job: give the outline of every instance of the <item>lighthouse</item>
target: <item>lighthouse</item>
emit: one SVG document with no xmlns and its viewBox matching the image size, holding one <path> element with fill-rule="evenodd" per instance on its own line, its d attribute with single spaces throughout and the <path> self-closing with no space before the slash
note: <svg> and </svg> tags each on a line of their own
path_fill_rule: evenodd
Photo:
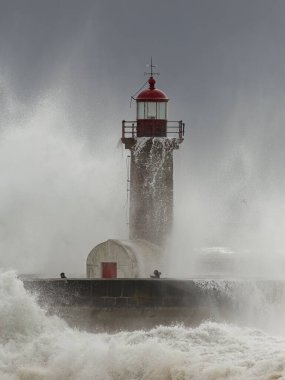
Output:
<svg viewBox="0 0 285 380">
<path fill-rule="evenodd" d="M 161 265 L 164 248 L 171 231 L 173 220 L 173 151 L 178 149 L 184 138 L 184 123 L 180 121 L 168 121 L 168 108 L 169 98 L 164 92 L 156 88 L 152 63 L 147 83 L 148 88 L 142 89 L 135 99 L 136 105 L 136 117 L 134 121 L 122 121 L 122 135 L 121 140 L 126 149 L 130 151 L 130 164 L 128 181 L 129 199 L 129 240 L 110 239 L 95 246 L 88 255 L 86 265 L 87 278 L 147 278 L 152 271 Z"/>
<path fill-rule="evenodd" d="M 152 62 L 148 82 L 148 88 L 142 90 L 135 98 L 136 106 L 136 121 L 122 121 L 122 142 L 130 152 L 130 165 L 129 188 L 130 193 L 129 214 L 129 236 L 130 240 L 143 239 L 163 248 L 171 232 L 173 221 L 173 151 L 178 149 L 184 138 L 184 122 L 180 121 L 168 121 L 168 108 L 169 98 L 165 93 L 156 87 Z"/>
</svg>

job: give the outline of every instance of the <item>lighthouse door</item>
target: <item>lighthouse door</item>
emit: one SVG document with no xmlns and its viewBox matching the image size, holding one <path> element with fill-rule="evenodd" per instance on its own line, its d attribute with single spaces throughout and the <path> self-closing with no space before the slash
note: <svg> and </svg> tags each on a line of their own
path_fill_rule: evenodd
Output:
<svg viewBox="0 0 285 380">
<path fill-rule="evenodd" d="M 101 265 L 102 271 L 101 269 L 102 277 L 103 278 L 117 278 L 117 263 L 115 262 L 102 262 Z"/>
</svg>

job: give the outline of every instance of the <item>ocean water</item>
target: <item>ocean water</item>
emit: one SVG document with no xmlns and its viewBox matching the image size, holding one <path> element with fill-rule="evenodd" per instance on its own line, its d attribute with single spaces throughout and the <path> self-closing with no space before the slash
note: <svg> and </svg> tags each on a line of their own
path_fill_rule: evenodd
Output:
<svg viewBox="0 0 285 380">
<path fill-rule="evenodd" d="M 49 316 L 25 290 L 22 283 L 13 272 L 0 273 L 0 380 L 7 380 L 132 380 L 143 380 L 234 379 L 244 380 L 255 379 L 285 379 L 285 336 L 267 333 L 259 329 L 206 321 L 196 328 L 187 328 L 181 325 L 171 326 L 160 326 L 147 331 L 121 332 L 114 334 L 93 334 L 71 328 L 61 319 Z"/>
</svg>

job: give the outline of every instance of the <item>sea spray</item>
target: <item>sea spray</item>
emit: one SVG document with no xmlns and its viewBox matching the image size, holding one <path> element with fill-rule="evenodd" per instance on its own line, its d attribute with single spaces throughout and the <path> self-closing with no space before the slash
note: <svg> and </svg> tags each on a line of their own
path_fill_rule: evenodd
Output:
<svg viewBox="0 0 285 380">
<path fill-rule="evenodd" d="M 48 316 L 37 304 L 34 298 L 26 292 L 20 280 L 11 272 L 0 274 L 0 293 L 1 297 L 0 310 L 1 329 L 0 334 L 0 380 L 125 380 L 129 379 L 144 380 L 184 380 L 189 379 L 214 380 L 229 379 L 233 380 L 285 378 L 285 339 L 271 336 L 259 330 L 239 327 L 229 324 L 220 324 L 207 321 L 196 328 L 186 328 L 182 326 L 160 326 L 148 331 L 121 332 L 114 334 L 92 334 L 69 328 L 60 318 Z"/>
<path fill-rule="evenodd" d="M 144 239 L 161 246 L 165 244 L 171 233 L 173 221 L 173 151 L 179 147 L 179 143 L 177 139 L 153 137 L 144 137 L 135 139 L 131 148 L 130 177 L 130 238 L 135 239 L 139 238 Z"/>
<path fill-rule="evenodd" d="M 228 322 L 233 322 L 239 325 L 256 328 L 257 327 L 270 333 L 285 335 L 284 321 L 285 305 L 285 285 L 284 281 L 265 280 L 256 280 L 242 279 L 236 280 L 217 279 L 213 280 L 195 280 L 196 286 L 204 291 L 215 294 L 215 300 L 221 300 L 223 306 L 227 305 L 228 312 L 224 319 Z M 213 308 L 213 319 L 215 320 L 217 309 L 217 304 Z"/>
</svg>

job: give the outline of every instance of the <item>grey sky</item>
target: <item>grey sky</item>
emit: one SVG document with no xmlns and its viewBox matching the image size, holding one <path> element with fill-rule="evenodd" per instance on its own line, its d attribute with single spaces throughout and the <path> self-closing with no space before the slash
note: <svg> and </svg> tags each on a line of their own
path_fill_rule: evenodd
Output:
<svg viewBox="0 0 285 380">
<path fill-rule="evenodd" d="M 0 59 L 2 71 L 8 78 L 17 96 L 24 102 L 33 102 L 51 87 L 68 87 L 69 97 L 72 104 L 97 113 L 102 112 L 102 100 L 107 113 L 119 112 L 118 119 L 127 118 L 129 96 L 135 92 L 144 81 L 143 72 L 151 54 L 160 72 L 159 85 L 171 96 L 172 117 L 184 119 L 188 125 L 192 124 L 199 133 L 209 133 L 214 140 L 219 134 L 217 129 L 224 125 L 224 121 L 233 113 L 241 99 L 250 98 L 257 102 L 269 97 L 273 99 L 282 96 L 285 83 L 284 67 L 285 49 L 285 5 L 283 1 L 244 0 L 148 1 L 106 1 L 76 0 L 54 1 L 11 0 L 1 1 L 0 24 Z"/>
<path fill-rule="evenodd" d="M 74 79 L 76 84 L 95 94 L 98 77 L 100 85 L 111 82 L 114 92 L 120 91 L 121 95 L 134 91 L 135 86 L 141 84 L 145 62 L 153 55 L 161 73 L 161 85 L 167 88 L 178 103 L 195 105 L 207 101 L 211 104 L 224 96 L 229 102 L 234 101 L 235 89 L 247 85 L 247 91 L 259 91 L 263 88 L 274 87 L 280 91 L 284 81 L 284 17 L 285 5 L 283 1 L 242 0 L 236 1 L 229 0 L 165 1 L 85 1 L 72 0 L 58 1 L 18 0 L 1 1 L 0 27 L 1 37 L 1 63 L 4 70 L 9 73 L 19 94 L 26 98 L 46 89 L 50 85 L 50 81 L 64 65 L 69 71 L 69 80 Z"/>
<path fill-rule="evenodd" d="M 50 93 L 62 94 L 64 107 L 70 121 L 70 127 L 80 141 L 88 141 L 94 155 L 98 154 L 98 145 L 103 145 L 104 154 L 113 149 L 119 138 L 121 120 L 134 118 L 135 108 L 129 108 L 129 99 L 146 79 L 143 74 L 152 55 L 160 73 L 157 85 L 170 96 L 170 119 L 184 119 L 188 129 L 183 147 L 177 155 L 176 172 L 176 205 L 178 212 L 183 209 L 191 191 L 195 193 L 189 202 L 189 214 L 197 191 L 203 194 L 197 202 L 205 207 L 201 209 L 201 225 L 217 234 L 217 242 L 221 243 L 225 234 L 214 228 L 215 220 L 222 219 L 223 230 L 229 219 L 256 222 L 262 210 L 256 203 L 251 212 L 245 212 L 244 205 L 259 200 L 267 199 L 267 212 L 271 219 L 280 218 L 277 205 L 283 200 L 284 186 L 284 143 L 285 35 L 285 2 L 274 0 L 158 0 L 154 1 L 116 0 L 57 0 L 0 0 L 0 79 L 5 82 L 13 99 L 27 110 L 31 110 Z M 2 110 L 1 130 L 5 130 L 9 120 L 14 117 L 13 111 L 8 111 L 4 84 L 0 92 L 0 102 Z M 208 204 L 220 204 L 221 216 L 217 207 Z M 208 226 L 204 219 L 213 220 Z M 90 245 L 93 238 L 89 235 Z"/>
</svg>

